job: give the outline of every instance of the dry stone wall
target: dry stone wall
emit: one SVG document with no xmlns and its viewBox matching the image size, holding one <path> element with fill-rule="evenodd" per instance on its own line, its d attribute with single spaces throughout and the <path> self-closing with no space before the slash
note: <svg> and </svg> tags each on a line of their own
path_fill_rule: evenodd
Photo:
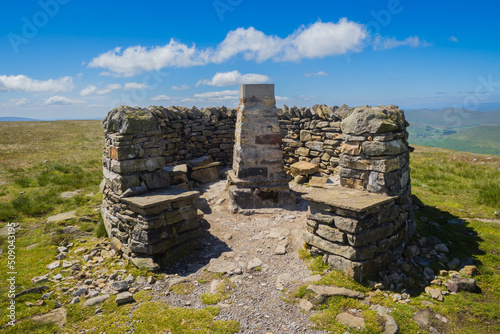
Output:
<svg viewBox="0 0 500 334">
<path fill-rule="evenodd" d="M 310 162 L 319 166 L 319 171 L 324 175 L 338 174 L 338 170 L 340 151 L 340 147 L 342 140 L 341 120 L 345 117 L 350 109 L 345 104 L 341 107 L 329 107 L 325 105 L 316 105 L 310 108 L 284 107 L 280 112 L 280 125 L 283 138 L 283 146 L 285 167 L 289 169 L 291 165 L 299 161 L 303 161 Z"/>
<path fill-rule="evenodd" d="M 347 272 L 352 276 L 361 279 L 392 259 L 396 258 L 415 229 L 411 201 L 409 150 L 404 113 L 395 106 L 363 107 L 356 108 L 316 105 L 309 108 L 285 107 L 277 110 L 278 117 L 275 132 L 262 138 L 264 144 L 276 142 L 279 151 L 279 131 L 285 171 L 296 162 L 309 162 L 319 166 L 318 171 L 324 175 L 339 174 L 342 188 L 350 188 L 363 196 L 370 193 L 389 197 L 366 207 L 347 209 L 340 203 L 323 199 L 342 195 L 330 194 L 310 198 L 309 226 L 305 236 L 305 241 L 324 253 L 332 266 Z M 180 245 L 196 240 L 203 232 L 200 222 L 203 216 L 194 203 L 200 193 L 190 190 L 189 173 L 199 172 L 198 181 L 215 178 L 218 165 L 232 166 L 237 110 L 223 107 L 211 108 L 152 107 L 144 108 L 122 106 L 111 111 L 103 122 L 105 130 L 105 146 L 103 158 L 103 181 L 101 189 L 104 195 L 102 214 L 108 234 L 114 247 L 139 266 L 154 268 L 158 256 Z M 201 166 L 191 164 L 198 160 L 203 162 Z"/>
</svg>

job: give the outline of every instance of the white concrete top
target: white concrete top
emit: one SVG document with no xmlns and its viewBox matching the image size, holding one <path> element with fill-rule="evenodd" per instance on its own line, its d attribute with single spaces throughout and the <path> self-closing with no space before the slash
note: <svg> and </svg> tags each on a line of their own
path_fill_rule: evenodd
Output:
<svg viewBox="0 0 500 334">
<path fill-rule="evenodd" d="M 274 84 L 245 84 L 239 86 L 239 97 L 243 99 L 255 97 L 260 99 L 261 98 L 275 98 L 274 88 Z"/>
</svg>

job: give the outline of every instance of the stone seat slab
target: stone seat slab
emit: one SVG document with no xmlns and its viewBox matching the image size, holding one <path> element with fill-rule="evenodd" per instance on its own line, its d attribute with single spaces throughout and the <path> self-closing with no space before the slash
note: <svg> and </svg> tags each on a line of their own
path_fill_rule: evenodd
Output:
<svg viewBox="0 0 500 334">
<path fill-rule="evenodd" d="M 192 168 L 193 171 L 197 171 L 196 170 L 209 168 L 216 167 L 222 164 L 220 163 L 222 162 L 213 162 L 205 165 L 197 166 L 196 166 Z"/>
<path fill-rule="evenodd" d="M 381 194 L 371 193 L 366 191 L 346 188 L 344 187 L 332 187 L 327 189 L 315 191 L 303 196 L 306 200 L 325 204 L 333 207 L 358 212 L 362 212 L 367 211 L 373 208 L 390 202 L 397 198 L 397 196 L 389 196 Z"/>
<path fill-rule="evenodd" d="M 146 215 L 157 214 L 166 209 L 173 203 L 176 202 L 189 200 L 193 200 L 201 194 L 197 191 L 191 191 L 172 186 L 170 187 L 153 191 L 133 197 L 122 198 L 121 201 L 131 206 L 132 211 Z"/>
</svg>

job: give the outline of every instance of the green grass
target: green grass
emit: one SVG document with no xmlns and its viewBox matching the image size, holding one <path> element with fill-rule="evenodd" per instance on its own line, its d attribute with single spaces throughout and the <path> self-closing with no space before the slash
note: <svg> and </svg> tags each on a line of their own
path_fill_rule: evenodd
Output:
<svg viewBox="0 0 500 334">
<path fill-rule="evenodd" d="M 411 157 L 412 192 L 429 206 L 438 207 L 458 217 L 485 218 L 495 218 L 494 211 L 500 211 L 500 203 L 498 199 L 500 195 L 500 157 L 458 152 L 440 149 L 417 146 Z"/>
<path fill-rule="evenodd" d="M 16 286 L 19 291 L 32 287 L 31 278 L 47 273 L 46 265 L 53 261 L 60 243 L 75 242 L 75 248 L 84 247 L 90 250 L 106 239 L 95 239 L 105 235 L 99 211 L 102 197 L 97 190 L 102 177 L 101 161 L 103 134 L 99 121 L 65 121 L 61 122 L 0 122 L 0 227 L 11 221 L 19 222 L 21 228 L 16 234 Z M 499 219 L 493 212 L 499 211 L 500 157 L 490 156 L 417 146 L 411 156 L 412 188 L 416 202 L 422 208 L 416 213 L 418 233 L 423 236 L 433 235 L 452 243 L 450 258 L 471 256 L 477 261 L 480 275 L 475 276 L 482 293 L 460 293 L 432 306 L 431 323 L 443 333 L 500 333 L 500 224 L 468 220 L 464 227 L 452 227 L 447 224 L 448 219 L 459 217 Z M 95 328 L 95 332 L 122 333 L 130 329 L 129 321 L 134 320 L 135 332 L 210 333 L 233 333 L 239 331 L 238 322 L 213 320 L 220 310 L 214 306 L 203 309 L 171 308 L 153 297 L 150 291 L 135 293 L 136 303 L 117 307 L 113 296 L 102 304 L 103 315 L 95 315 L 95 308 L 84 308 L 79 304 L 67 306 L 68 322 L 62 331 L 52 325 L 32 322 L 31 316 L 50 311 L 54 306 L 54 297 L 66 302 L 71 298 L 52 282 L 45 282 L 55 292 L 43 307 L 27 307 L 24 302 L 34 302 L 41 298 L 40 294 L 26 295 L 18 299 L 16 328 L 1 329 L 7 333 L 31 332 L 42 333 L 66 332 L 75 334 L 81 329 Z M 317 314 L 313 319 L 317 327 L 343 333 L 347 329 L 335 321 L 336 314 L 349 308 L 361 309 L 367 320 L 368 328 L 365 333 L 380 332 L 381 320 L 362 303 L 336 296 L 315 307 Z M 426 329 L 420 329 L 413 319 L 415 312 L 424 308 L 422 301 L 430 301 L 430 296 L 416 294 L 408 305 L 394 303 L 391 298 L 380 296 L 373 297 L 372 301 L 393 308 L 392 315 L 400 327 L 400 333 L 426 333 Z M 322 261 L 321 257 L 310 257 L 303 248 L 298 256 L 307 260 L 312 271 L 324 275 L 319 283 L 344 287 L 367 293 L 371 288 L 353 281 L 338 271 L 324 271 L 329 268 Z M 47 216 L 76 209 L 78 216 L 90 216 L 90 222 L 71 221 L 45 224 Z M 62 228 L 73 224 L 86 233 L 83 238 L 62 234 Z M 96 267 L 111 272 L 124 266 L 117 266 L 118 259 L 113 257 Z M 298 298 L 313 298 L 304 286 L 290 293 L 292 301 Z M 5 311 L 9 300 L 3 297 L 0 301 L 0 327 L 6 323 Z M 225 295 L 205 295 L 205 302 L 218 302 L 230 295 L 231 290 L 224 290 Z M 7 291 L 6 270 L 0 272 L 0 291 Z M 434 317 L 435 312 L 444 315 L 449 321 L 444 329 Z M 62 199 L 61 192 L 80 190 L 80 194 L 71 199 Z M 129 264 L 126 269 L 135 276 L 148 274 Z M 420 222 L 421 215 L 439 223 L 438 228 Z M 208 273 L 199 282 L 204 283 L 221 277 Z M 0 257 L 0 266 L 6 269 L 7 259 L 5 251 Z M 0 248 L 6 250 L 6 237 L 0 237 Z M 81 259 L 81 255 L 70 254 L 69 260 Z M 52 275 L 63 271 L 58 267 Z"/>
<path fill-rule="evenodd" d="M 203 303 L 209 305 L 214 305 L 220 302 L 221 301 L 229 299 L 232 293 L 231 288 L 235 286 L 232 284 L 228 278 L 225 278 L 223 282 L 219 285 L 216 292 L 214 293 L 207 293 L 200 295 L 200 297 Z"/>
<path fill-rule="evenodd" d="M 363 304 L 358 300 L 348 298 L 340 296 L 336 296 L 332 297 L 329 297 L 327 302 L 324 306 L 323 312 L 311 316 L 311 320 L 315 323 L 317 329 L 327 330 L 328 332 L 342 334 L 347 332 L 355 334 L 381 333 L 383 330 L 383 320 L 378 316 L 376 312 L 369 310 L 368 306 Z M 346 326 L 336 321 L 336 316 L 341 313 L 350 309 L 356 309 L 361 310 L 365 320 L 366 329 L 350 329 Z"/>
</svg>

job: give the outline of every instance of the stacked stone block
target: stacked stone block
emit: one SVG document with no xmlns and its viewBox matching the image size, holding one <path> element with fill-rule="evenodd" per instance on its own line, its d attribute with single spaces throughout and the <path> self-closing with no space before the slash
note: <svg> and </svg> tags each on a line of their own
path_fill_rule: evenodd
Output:
<svg viewBox="0 0 500 334">
<path fill-rule="evenodd" d="M 303 236 L 306 243 L 315 248 L 317 252 L 323 253 L 325 262 L 329 263 L 331 267 L 342 271 L 354 279 L 361 280 L 376 272 L 383 267 L 391 260 L 401 256 L 407 234 L 406 224 L 407 214 L 401 211 L 396 202 L 396 197 L 376 194 L 340 187 L 314 192 L 303 197 L 309 201 L 307 227 Z"/>
<path fill-rule="evenodd" d="M 146 109 L 124 107 L 113 110 L 104 121 L 105 132 L 105 146 L 103 162 L 103 171 L 104 179 L 102 185 L 103 196 L 102 215 L 107 233 L 111 240 L 113 247 L 138 266 L 156 269 L 161 258 L 170 249 L 200 237 L 203 232 L 201 221 L 203 214 L 196 207 L 195 202 L 200 193 L 170 186 L 171 176 L 176 183 L 179 169 L 165 167 L 172 154 L 168 152 L 168 145 L 172 144 L 173 132 L 166 130 L 166 120 L 158 112 Z"/>
<path fill-rule="evenodd" d="M 360 107 L 353 109 L 349 116 L 342 121 L 343 143 L 341 148 L 340 167 L 341 185 L 350 188 L 367 190 L 376 193 L 383 193 L 389 195 L 401 195 L 410 191 L 409 147 L 407 142 L 408 134 L 406 128 L 407 124 L 403 111 L 394 106 L 379 106 L 374 108 L 368 107 Z"/>
<path fill-rule="evenodd" d="M 323 253 L 331 266 L 344 272 L 354 278 L 361 280 L 383 268 L 388 262 L 397 260 L 402 254 L 406 242 L 413 234 L 415 230 L 411 200 L 408 135 L 406 128 L 409 124 L 406 122 L 403 111 L 394 106 L 386 106 L 370 107 L 366 106 L 351 109 L 347 108 L 343 114 L 342 129 L 343 133 L 340 158 L 340 187 L 305 196 L 309 201 L 308 227 L 304 235 L 305 242 Z"/>
<path fill-rule="evenodd" d="M 273 84 L 260 85 L 241 85 L 235 137 L 233 169 L 228 172 L 228 176 L 230 200 L 230 206 L 233 212 L 241 210 L 268 207 L 281 207 L 295 204 L 295 199 L 288 186 L 289 177 L 286 175 L 283 164 L 283 154 L 281 144 L 282 140 L 275 100 Z"/>
</svg>

